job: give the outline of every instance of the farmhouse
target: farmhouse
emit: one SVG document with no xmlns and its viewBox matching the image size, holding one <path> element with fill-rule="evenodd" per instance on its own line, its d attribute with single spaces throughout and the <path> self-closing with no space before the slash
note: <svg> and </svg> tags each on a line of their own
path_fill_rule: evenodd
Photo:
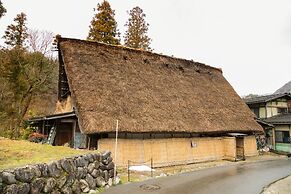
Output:
<svg viewBox="0 0 291 194">
<path fill-rule="evenodd" d="M 222 70 L 196 62 L 118 46 L 107 45 L 102 43 L 58 37 L 59 63 L 59 97 L 58 114 L 35 118 L 31 119 L 41 132 L 50 136 L 56 136 L 50 140 L 55 145 L 60 145 L 68 141 L 73 148 L 85 148 L 114 151 L 116 129 L 118 129 L 118 146 L 117 165 L 126 165 L 128 160 L 140 162 L 146 161 L 152 158 L 155 166 L 175 165 L 209 160 L 226 159 L 234 160 L 242 159 L 246 156 L 256 155 L 257 151 L 255 135 L 264 133 L 262 127 L 254 121 L 255 116 L 249 109 L 222 75 Z"/>
</svg>

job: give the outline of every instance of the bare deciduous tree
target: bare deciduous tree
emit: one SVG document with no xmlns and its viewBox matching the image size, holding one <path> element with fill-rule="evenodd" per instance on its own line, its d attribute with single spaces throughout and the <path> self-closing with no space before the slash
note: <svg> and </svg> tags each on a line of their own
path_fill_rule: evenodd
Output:
<svg viewBox="0 0 291 194">
<path fill-rule="evenodd" d="M 29 50 L 32 52 L 39 52 L 49 57 L 52 55 L 52 51 L 54 38 L 54 34 L 52 32 L 48 31 L 41 31 L 33 29 L 29 29 L 28 32 L 28 36 L 27 40 L 29 45 Z"/>
</svg>

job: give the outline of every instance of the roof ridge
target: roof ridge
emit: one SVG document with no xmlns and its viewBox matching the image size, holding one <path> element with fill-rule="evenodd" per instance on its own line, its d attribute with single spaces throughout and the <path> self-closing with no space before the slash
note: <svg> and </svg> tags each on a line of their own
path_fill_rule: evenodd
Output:
<svg viewBox="0 0 291 194">
<path fill-rule="evenodd" d="M 57 42 L 59 43 L 63 41 L 73 41 L 87 43 L 91 44 L 100 45 L 117 48 L 126 50 L 131 51 L 139 52 L 148 54 L 158 56 L 169 58 L 177 60 L 185 61 L 193 63 L 196 63 L 196 65 L 200 65 L 206 67 L 204 68 L 208 68 L 216 70 L 222 73 L 223 73 L 222 69 L 217 67 L 210 66 L 203 63 L 197 62 L 191 59 L 191 60 L 167 55 L 144 50 L 127 47 L 123 45 L 114 45 L 100 42 L 96 41 L 89 40 L 85 40 L 74 38 L 70 38 L 62 37 L 59 35 L 57 35 L 56 38 Z"/>
</svg>

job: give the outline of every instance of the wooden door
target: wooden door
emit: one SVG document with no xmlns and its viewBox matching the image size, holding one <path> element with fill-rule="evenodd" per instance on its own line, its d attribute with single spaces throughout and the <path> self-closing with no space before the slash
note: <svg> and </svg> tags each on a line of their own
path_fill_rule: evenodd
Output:
<svg viewBox="0 0 291 194">
<path fill-rule="evenodd" d="M 244 152 L 244 138 L 242 137 L 236 137 L 236 160 L 243 160 L 245 159 Z"/>
<path fill-rule="evenodd" d="M 71 123 L 60 123 L 59 125 L 58 123 L 57 130 L 55 140 L 55 145 L 60 146 L 65 145 L 63 144 L 69 143 L 71 147 L 73 138 L 73 124 Z"/>
</svg>

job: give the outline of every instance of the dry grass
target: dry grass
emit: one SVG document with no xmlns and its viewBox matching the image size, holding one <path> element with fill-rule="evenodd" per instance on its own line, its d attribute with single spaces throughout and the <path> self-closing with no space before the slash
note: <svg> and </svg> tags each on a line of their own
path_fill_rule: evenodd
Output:
<svg viewBox="0 0 291 194">
<path fill-rule="evenodd" d="M 66 147 L 60 146 L 55 146 L 47 145 L 32 143 L 27 141 L 21 140 L 12 140 L 8 139 L 0 138 L 0 170 L 17 167 L 23 166 L 29 164 L 33 164 L 51 161 L 52 160 L 57 160 L 66 157 L 70 156 L 83 154 L 88 153 L 93 151 L 85 150 L 77 150 Z"/>
</svg>

